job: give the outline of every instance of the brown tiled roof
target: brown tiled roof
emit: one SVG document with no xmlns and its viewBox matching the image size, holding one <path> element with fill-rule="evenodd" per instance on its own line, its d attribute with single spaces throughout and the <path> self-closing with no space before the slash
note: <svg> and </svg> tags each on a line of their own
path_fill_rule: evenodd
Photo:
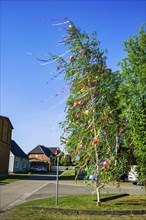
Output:
<svg viewBox="0 0 146 220">
<path fill-rule="evenodd" d="M 49 147 L 49 149 L 54 155 L 56 153 L 57 149 L 58 149 L 60 153 L 60 149 L 57 147 Z"/>
<path fill-rule="evenodd" d="M 44 154 L 48 157 L 50 157 L 52 154 L 53 153 L 49 150 L 50 149 L 42 145 L 39 145 L 37 146 L 32 150 L 28 153 L 28 155 L 33 154 Z"/>
</svg>

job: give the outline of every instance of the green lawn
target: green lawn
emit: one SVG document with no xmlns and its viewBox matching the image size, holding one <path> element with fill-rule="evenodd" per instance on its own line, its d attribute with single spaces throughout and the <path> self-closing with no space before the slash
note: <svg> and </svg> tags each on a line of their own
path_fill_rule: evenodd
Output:
<svg viewBox="0 0 146 220">
<path fill-rule="evenodd" d="M 107 194 L 101 195 L 103 200 L 103 198 L 108 198 L 107 201 L 104 202 L 103 201 L 101 206 L 97 207 L 96 202 L 96 196 L 95 194 L 93 195 L 75 195 L 69 196 L 59 197 L 59 201 L 58 208 L 77 209 L 86 209 L 90 210 L 90 209 L 94 210 L 98 209 L 99 210 L 119 210 L 117 209 L 123 210 L 128 209 L 132 210 L 131 209 L 137 210 L 135 209 L 146 209 L 146 195 L 131 195 L 125 196 L 120 198 L 112 199 L 112 196 L 114 196 L 117 194 Z M 52 208 L 56 207 L 55 202 L 56 201 L 55 198 L 46 198 L 48 199 L 43 199 L 30 201 L 24 204 L 26 208 L 26 206 L 31 206 L 52 207 Z"/>
<path fill-rule="evenodd" d="M 75 170 L 67 170 L 63 172 L 60 176 L 64 177 L 62 176 L 66 177 L 64 176 L 69 176 L 73 177 L 71 176 L 75 177 Z"/>
<path fill-rule="evenodd" d="M 109 220 L 126 220 L 130 219 L 130 216 L 108 215 L 97 215 L 93 215 L 73 213 L 66 212 L 68 213 L 64 214 L 60 211 L 61 212 L 50 210 L 52 211 L 48 210 L 42 209 L 47 207 L 50 208 L 54 208 L 56 207 L 55 202 L 55 198 L 49 198 L 45 199 L 42 199 L 30 201 L 17 206 L 13 208 L 7 217 L 6 220 L 17 220 L 24 219 L 24 215 L 25 216 L 25 220 L 47 220 L 49 219 L 54 220 L 52 219 L 62 220 L 69 219 L 74 220 L 81 219 L 85 220 L 95 219 L 102 220 L 100 219 Z M 94 195 L 80 195 L 59 197 L 59 203 L 57 207 L 57 208 L 61 208 L 69 210 L 69 209 L 84 210 L 146 210 L 146 195 L 130 195 L 123 197 L 114 199 L 110 197 L 116 195 L 106 194 L 101 196 L 103 197 L 101 198 L 107 198 L 107 201 L 103 201 L 101 206 L 97 207 L 96 202 L 96 196 Z M 146 216 L 146 215 L 137 215 L 135 216 L 131 215 L 132 219 L 135 220 L 144 220 Z M 37 210 L 35 210 L 31 207 L 41 207 L 41 209 Z"/>
<path fill-rule="evenodd" d="M 9 175 L 2 177 L 0 177 L 0 183 L 7 183 L 14 182 L 18 180 L 24 179 L 30 176 L 32 174 L 9 174 Z"/>
<path fill-rule="evenodd" d="M 75 170 L 68 170 L 64 171 L 60 176 L 59 174 L 59 180 L 75 180 Z"/>
</svg>

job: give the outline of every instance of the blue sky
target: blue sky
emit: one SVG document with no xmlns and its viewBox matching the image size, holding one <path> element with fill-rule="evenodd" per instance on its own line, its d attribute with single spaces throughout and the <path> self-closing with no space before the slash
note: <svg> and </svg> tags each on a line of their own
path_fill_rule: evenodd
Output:
<svg viewBox="0 0 146 220">
<path fill-rule="evenodd" d="M 60 136 L 62 132 L 58 126 L 58 122 L 62 121 L 65 116 L 64 111 L 65 104 L 64 100 L 68 93 L 68 90 L 54 98 L 48 98 L 61 91 L 65 84 L 63 79 L 52 79 L 53 75 L 49 73 L 54 70 L 54 65 L 47 65 L 43 66 L 37 61 L 35 57 L 44 58 L 47 53 L 51 52 L 55 54 L 59 54 L 63 53 L 67 50 L 64 46 L 54 47 L 65 32 L 57 30 L 57 26 L 51 25 L 58 22 L 49 21 L 50 18 L 59 18 L 66 17 L 82 30 L 90 34 L 94 31 L 97 31 L 98 40 L 101 41 L 101 49 L 108 49 L 107 63 L 112 70 L 118 70 L 117 64 L 125 55 L 122 44 L 123 40 L 129 39 L 133 34 L 137 34 L 140 27 L 145 21 L 146 14 L 145 9 L 145 1 L 127 1 L 95 1 L 33 1 L 1 1 L 1 81 L 0 114 L 9 117 L 14 127 L 12 137 L 23 150 L 27 153 L 32 149 L 39 144 L 49 147 L 55 147 L 60 146 Z M 47 18 L 48 20 L 40 22 L 38 18 Z M 34 56 L 27 55 L 30 51 Z"/>
</svg>

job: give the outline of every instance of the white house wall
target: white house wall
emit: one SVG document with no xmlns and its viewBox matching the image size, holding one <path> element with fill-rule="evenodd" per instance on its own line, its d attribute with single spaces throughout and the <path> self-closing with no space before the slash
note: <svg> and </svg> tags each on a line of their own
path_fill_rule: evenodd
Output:
<svg viewBox="0 0 146 220">
<path fill-rule="evenodd" d="M 14 172 L 23 172 L 21 173 L 25 172 L 28 172 L 29 170 L 29 160 L 27 158 L 15 157 L 14 164 Z"/>
<path fill-rule="evenodd" d="M 14 170 L 14 155 L 10 152 L 9 165 L 9 169 L 8 170 L 9 172 L 13 172 Z"/>
<path fill-rule="evenodd" d="M 10 152 L 9 165 L 9 172 L 12 173 L 24 173 L 29 171 L 30 167 L 29 159 L 25 158 L 23 158 L 15 156 Z"/>
</svg>

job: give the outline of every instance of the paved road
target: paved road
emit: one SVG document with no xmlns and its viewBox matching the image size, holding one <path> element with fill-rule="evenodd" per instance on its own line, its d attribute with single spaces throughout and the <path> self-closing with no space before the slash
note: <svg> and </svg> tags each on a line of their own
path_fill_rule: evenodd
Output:
<svg viewBox="0 0 146 220">
<path fill-rule="evenodd" d="M 49 184 L 51 181 L 55 181 L 55 175 L 36 175 L 32 176 L 31 176 L 24 180 L 21 180 L 7 184 L 0 184 L 0 210 L 4 210 L 7 209 L 16 204 L 18 204 L 22 201 L 25 201 L 26 198 L 38 191 L 42 188 Z"/>
<path fill-rule="evenodd" d="M 55 196 L 56 194 L 56 176 L 54 175 L 40 175 L 36 176 L 32 176 L 27 179 L 7 184 L 1 185 L 0 186 L 0 193 L 1 199 L 0 197 L 1 204 L 0 208 L 1 212 L 9 209 L 13 206 L 22 202 L 27 201 L 33 199 L 43 198 Z M 76 184 L 74 180 L 71 181 L 67 180 L 63 180 L 65 181 L 60 180 L 59 183 L 59 196 L 65 195 L 82 194 L 94 192 L 92 187 L 87 187 L 84 182 L 78 181 Z M 106 187 L 101 190 L 101 193 L 108 193 L 106 192 L 113 193 L 118 193 L 139 194 L 146 194 L 145 190 L 140 187 L 141 186 L 136 186 L 136 187 L 131 184 L 125 184 L 125 185 L 122 183 L 120 188 L 118 188 L 110 183 L 110 187 Z"/>
</svg>

